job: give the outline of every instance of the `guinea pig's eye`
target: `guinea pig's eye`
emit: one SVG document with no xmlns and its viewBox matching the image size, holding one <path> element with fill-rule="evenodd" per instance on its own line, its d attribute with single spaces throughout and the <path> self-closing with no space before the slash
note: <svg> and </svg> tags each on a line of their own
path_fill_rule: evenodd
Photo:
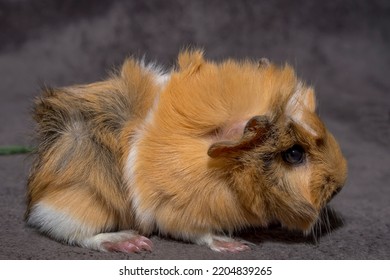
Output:
<svg viewBox="0 0 390 280">
<path fill-rule="evenodd" d="M 282 157 L 285 162 L 291 164 L 295 164 L 293 165 L 299 164 L 303 162 L 305 157 L 305 152 L 302 146 L 298 145 L 295 145 L 283 152 L 282 153 Z"/>
</svg>

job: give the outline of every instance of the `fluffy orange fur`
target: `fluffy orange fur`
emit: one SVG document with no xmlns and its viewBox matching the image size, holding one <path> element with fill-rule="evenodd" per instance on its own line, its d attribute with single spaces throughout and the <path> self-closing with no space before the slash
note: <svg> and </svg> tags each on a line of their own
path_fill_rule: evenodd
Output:
<svg viewBox="0 0 390 280">
<path fill-rule="evenodd" d="M 27 222 L 57 239 L 82 246 L 102 250 L 123 250 L 123 238 L 116 239 L 109 235 L 103 240 L 98 234 L 128 230 L 135 231 L 127 237 L 133 245 L 138 234 L 149 235 L 157 233 L 206 245 L 217 251 L 241 251 L 249 247 L 223 236 L 249 226 L 264 226 L 275 220 L 292 229 L 308 230 L 316 221 L 320 211 L 334 194 L 340 190 L 346 178 L 346 164 L 337 143 L 315 112 L 314 90 L 306 86 L 298 79 L 290 66 L 278 67 L 272 64 L 229 60 L 219 63 L 204 60 L 202 51 L 186 51 L 179 54 L 177 70 L 164 74 L 130 58 L 125 62 L 120 73 L 105 81 L 88 85 L 46 90 L 43 96 L 37 100 L 34 115 L 38 125 L 39 146 L 28 184 L 28 207 L 26 215 Z M 285 161 L 284 153 L 298 144 L 304 151 L 304 159 L 297 165 Z M 162 84 L 159 75 L 170 75 Z M 72 224 L 64 231 L 55 229 L 65 227 Z"/>
</svg>

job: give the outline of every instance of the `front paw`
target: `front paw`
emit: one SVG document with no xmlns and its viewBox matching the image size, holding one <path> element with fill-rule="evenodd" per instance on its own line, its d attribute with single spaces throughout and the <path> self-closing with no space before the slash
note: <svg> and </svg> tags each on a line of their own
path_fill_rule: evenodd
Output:
<svg viewBox="0 0 390 280">
<path fill-rule="evenodd" d="M 124 240 L 118 241 L 107 241 L 102 243 L 103 248 L 108 251 L 113 251 L 129 253 L 137 253 L 143 251 L 143 250 L 148 251 L 152 251 L 152 242 L 147 238 L 143 236 L 138 235 Z"/>
<path fill-rule="evenodd" d="M 196 243 L 201 243 L 205 244 L 212 250 L 218 252 L 223 252 L 236 253 L 251 250 L 249 246 L 248 247 L 248 242 L 243 241 L 239 241 L 228 237 L 222 236 L 211 235 L 207 235 L 199 239 L 200 240 Z"/>
</svg>

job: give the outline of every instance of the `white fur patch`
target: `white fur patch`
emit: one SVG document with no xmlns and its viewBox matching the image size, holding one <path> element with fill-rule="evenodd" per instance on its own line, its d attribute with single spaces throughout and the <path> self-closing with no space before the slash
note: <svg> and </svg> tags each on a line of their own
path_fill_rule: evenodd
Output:
<svg viewBox="0 0 390 280">
<path fill-rule="evenodd" d="M 303 110 L 307 109 L 306 106 L 305 101 L 305 97 L 306 91 L 305 93 L 303 85 L 300 81 L 297 86 L 295 92 L 291 97 L 286 106 L 286 114 L 291 117 L 292 120 L 307 131 L 314 136 L 318 135 L 317 134 L 317 133 L 310 125 L 306 123 L 303 117 Z"/>
<path fill-rule="evenodd" d="M 138 159 L 138 147 L 140 142 L 143 138 L 148 126 L 152 124 L 154 120 L 154 114 L 157 109 L 161 93 L 168 82 L 170 78 L 170 73 L 168 73 L 160 66 L 154 63 L 145 64 L 144 58 L 140 63 L 140 64 L 146 71 L 153 74 L 156 82 L 160 87 L 160 91 L 156 95 L 152 108 L 150 108 L 143 123 L 138 127 L 136 129 L 134 136 L 129 144 L 131 148 L 127 158 L 124 170 L 124 177 L 126 181 L 128 192 L 132 199 L 132 207 L 140 227 L 145 231 L 149 231 L 153 230 L 155 223 L 155 216 L 152 211 L 142 210 L 142 199 L 136 187 L 137 168 L 136 167 Z"/>
<path fill-rule="evenodd" d="M 38 202 L 32 209 L 27 221 L 29 225 L 36 227 L 41 231 L 46 233 L 55 239 L 87 248 L 102 251 L 106 251 L 103 245 L 104 242 L 114 242 L 112 243 L 128 240 L 138 235 L 135 231 L 130 230 L 117 232 L 99 233 L 82 223 L 73 218 L 64 212 L 57 210 L 43 202 Z"/>
<path fill-rule="evenodd" d="M 74 243 L 78 244 L 83 239 L 88 236 L 93 236 L 95 233 L 94 229 L 89 227 L 77 220 L 73 218 L 68 214 L 62 211 L 58 210 L 44 202 L 38 202 L 32 209 L 27 221 L 28 224 L 37 228 L 58 240 L 65 241 L 69 243 Z"/>
<path fill-rule="evenodd" d="M 140 134 L 142 134 L 138 131 L 136 132 L 132 140 L 129 144 L 131 146 L 129 154 L 128 154 L 124 168 L 124 176 L 126 180 L 126 184 L 129 191 L 133 189 L 133 187 L 135 184 L 135 176 L 136 172 L 135 169 L 135 165 L 137 161 L 138 153 L 138 144 L 140 140 Z"/>
<path fill-rule="evenodd" d="M 157 85 L 160 86 L 159 92 L 156 93 L 152 108 L 149 111 L 145 119 L 145 125 L 152 123 L 154 114 L 159 102 L 161 92 L 163 91 L 168 82 L 170 78 L 171 74 L 165 70 L 162 66 L 160 66 L 155 63 L 150 63 L 146 64 L 144 59 L 142 59 L 140 63 L 141 67 L 146 71 L 150 73 L 154 76 L 154 80 Z"/>
<path fill-rule="evenodd" d="M 136 216 L 138 224 L 142 228 L 144 232 L 152 230 L 154 226 L 155 222 L 155 215 L 150 211 L 142 210 L 142 199 L 138 191 L 136 186 L 137 182 L 136 181 L 137 171 L 136 167 L 138 156 L 138 147 L 139 143 L 143 136 L 144 128 L 139 128 L 135 135 L 131 144 L 130 142 L 131 147 L 124 169 L 124 175 L 129 195 L 131 196 L 132 202 L 132 208 Z M 151 115 L 150 119 L 154 118 Z"/>
<path fill-rule="evenodd" d="M 155 63 L 150 63 L 146 64 L 145 59 L 142 59 L 140 63 L 140 66 L 148 72 L 152 74 L 155 78 L 155 82 L 162 87 L 166 85 L 170 78 L 170 73 L 166 71 L 163 67 Z"/>
<path fill-rule="evenodd" d="M 132 203 L 132 208 L 136 216 L 137 221 L 139 226 L 144 232 L 148 232 L 153 230 L 155 223 L 155 216 L 152 211 L 142 209 L 142 199 L 140 194 L 137 189 L 137 183 L 136 179 L 137 175 L 138 147 L 140 142 L 143 138 L 147 126 L 153 122 L 155 108 L 151 108 L 146 117 L 144 124 L 135 131 L 133 138 L 129 144 L 131 147 L 124 168 L 124 176 L 128 192 L 131 197 Z"/>
</svg>

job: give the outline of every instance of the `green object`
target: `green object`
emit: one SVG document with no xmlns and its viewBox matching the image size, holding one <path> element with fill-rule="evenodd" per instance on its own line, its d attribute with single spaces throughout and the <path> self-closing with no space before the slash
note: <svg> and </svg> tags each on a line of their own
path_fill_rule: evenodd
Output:
<svg viewBox="0 0 390 280">
<path fill-rule="evenodd" d="M 11 146 L 0 146 L 0 155 L 5 155 L 22 154 L 29 153 L 33 151 L 33 149 L 28 147 L 13 145 Z"/>
</svg>

